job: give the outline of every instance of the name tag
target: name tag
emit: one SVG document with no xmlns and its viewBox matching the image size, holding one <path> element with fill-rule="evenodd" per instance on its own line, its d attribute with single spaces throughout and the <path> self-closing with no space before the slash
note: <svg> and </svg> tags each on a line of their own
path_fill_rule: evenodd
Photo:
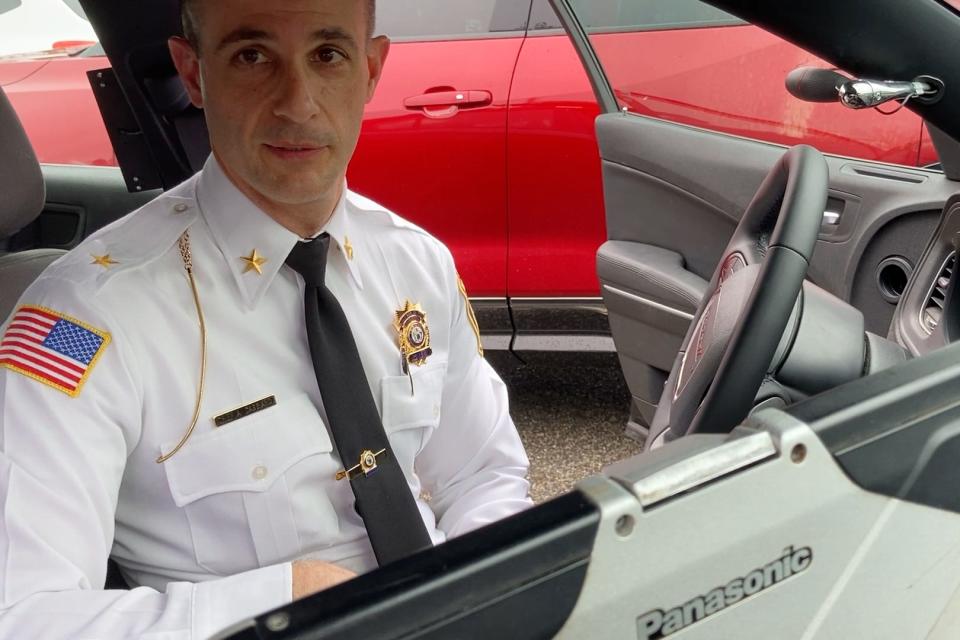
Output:
<svg viewBox="0 0 960 640">
<path fill-rule="evenodd" d="M 236 408 L 214 417 L 213 420 L 216 427 L 221 427 L 232 422 L 236 421 L 272 407 L 277 404 L 276 397 L 271 395 L 255 401 L 246 405 Z"/>
</svg>

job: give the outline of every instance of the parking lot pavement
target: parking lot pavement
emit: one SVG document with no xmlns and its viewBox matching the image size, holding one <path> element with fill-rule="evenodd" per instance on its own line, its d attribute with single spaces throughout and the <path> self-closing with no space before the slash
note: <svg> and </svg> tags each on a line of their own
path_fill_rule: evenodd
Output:
<svg viewBox="0 0 960 640">
<path fill-rule="evenodd" d="M 624 427 L 629 415 L 629 394 L 615 354 L 605 353 L 522 353 L 525 364 L 507 352 L 487 352 L 488 360 L 504 379 L 510 394 L 511 412 L 530 459 L 531 496 L 539 503 L 566 491 L 578 481 L 597 472 L 604 466 L 639 452 L 642 444 L 624 435 Z"/>
</svg>

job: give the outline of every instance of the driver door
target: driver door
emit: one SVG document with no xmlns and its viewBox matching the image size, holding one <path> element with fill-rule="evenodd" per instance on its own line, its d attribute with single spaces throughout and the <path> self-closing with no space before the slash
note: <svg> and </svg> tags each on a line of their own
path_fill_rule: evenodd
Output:
<svg viewBox="0 0 960 640">
<path fill-rule="evenodd" d="M 602 164 L 607 240 L 597 251 L 597 270 L 617 352 L 634 404 L 628 429 L 643 438 L 683 339 L 722 252 L 762 179 L 790 145 L 807 142 L 827 154 L 831 189 L 816 250 L 807 278 L 862 311 L 867 330 L 886 337 L 897 304 L 940 218 L 944 204 L 955 187 L 938 171 L 920 169 L 922 121 L 908 109 L 888 117 L 874 111 L 852 112 L 837 104 L 806 104 L 787 94 L 784 77 L 797 66 L 832 66 L 775 36 L 697 0 L 559 0 L 554 4 L 586 67 L 602 110 L 595 126 Z"/>
</svg>

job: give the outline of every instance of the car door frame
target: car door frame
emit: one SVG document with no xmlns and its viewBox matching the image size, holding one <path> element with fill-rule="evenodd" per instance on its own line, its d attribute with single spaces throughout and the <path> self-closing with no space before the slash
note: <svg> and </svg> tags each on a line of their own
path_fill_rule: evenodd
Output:
<svg viewBox="0 0 960 640">
<path fill-rule="evenodd" d="M 857 210 L 862 203 L 855 189 L 846 189 L 851 184 L 862 184 L 871 180 L 878 181 L 866 188 L 878 201 L 887 198 L 886 209 L 864 221 L 847 216 L 865 225 L 851 251 L 836 241 L 851 230 L 842 225 L 825 225 L 818 243 L 818 256 L 810 271 L 819 273 L 825 287 L 839 297 L 850 301 L 853 281 L 835 277 L 838 271 L 856 271 L 860 259 L 883 225 L 914 211 L 941 212 L 954 186 L 943 173 L 838 156 L 829 156 L 832 178 L 831 201 L 845 211 Z M 603 130 L 621 118 L 644 118 L 621 109 L 588 34 L 579 20 L 570 0 L 550 0 L 573 42 L 604 111 L 598 120 L 598 140 L 603 158 Z M 638 367 L 637 358 L 631 358 L 632 341 L 617 337 L 615 305 L 604 286 L 604 293 L 622 366 L 634 400 L 628 429 L 641 438 L 645 436 L 668 372 L 654 367 Z M 662 316 L 657 322 L 673 324 L 665 334 L 642 332 L 645 339 L 669 337 L 678 348 L 693 311 L 678 304 L 665 304 L 661 301 L 642 300 L 643 304 L 655 306 Z M 926 184 L 924 194 L 906 202 L 897 202 L 895 188 L 887 193 L 897 181 Z M 657 121 L 677 131 L 695 131 L 774 147 L 781 146 L 692 126 Z M 608 173 L 605 169 L 604 176 L 609 235 L 617 226 L 612 223 L 609 199 L 615 188 L 608 184 Z M 735 13 L 736 0 L 710 0 L 709 3 Z M 699 276 L 704 280 L 710 276 L 701 266 Z M 930 234 L 937 225 L 934 220 L 928 223 Z M 662 151 L 669 147 L 652 145 Z M 824 215 L 836 213 L 828 208 Z M 891 319 L 896 308 L 889 310 Z M 625 293 L 635 297 L 636 291 Z M 758 185 L 762 175 L 755 179 Z"/>
</svg>

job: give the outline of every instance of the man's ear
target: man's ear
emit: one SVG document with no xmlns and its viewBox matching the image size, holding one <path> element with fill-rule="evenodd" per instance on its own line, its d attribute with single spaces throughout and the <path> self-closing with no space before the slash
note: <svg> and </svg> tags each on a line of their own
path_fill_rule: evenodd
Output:
<svg viewBox="0 0 960 640">
<path fill-rule="evenodd" d="M 380 80 L 385 62 L 387 58 L 390 48 L 390 40 L 385 36 L 379 36 L 372 39 L 368 42 L 366 54 L 369 74 L 367 101 L 369 103 L 372 99 L 376 88 Z"/>
<path fill-rule="evenodd" d="M 176 36 L 168 39 L 168 46 L 172 59 L 186 89 L 193 105 L 199 108 L 203 109 L 203 97 L 201 88 L 200 67 L 199 57 L 191 44 L 184 38 Z"/>
</svg>

